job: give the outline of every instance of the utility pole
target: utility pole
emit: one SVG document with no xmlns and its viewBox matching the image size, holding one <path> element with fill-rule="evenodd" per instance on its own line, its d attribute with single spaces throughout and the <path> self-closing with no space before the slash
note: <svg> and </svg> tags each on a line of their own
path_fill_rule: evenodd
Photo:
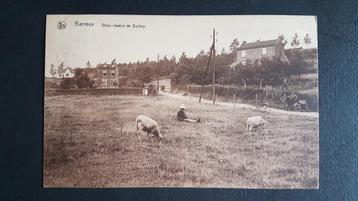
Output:
<svg viewBox="0 0 358 201">
<path fill-rule="evenodd" d="M 200 92 L 199 103 L 201 103 L 201 100 L 202 96 L 205 83 L 207 77 L 208 71 L 212 57 L 214 53 L 215 49 L 215 28 L 213 31 L 213 42 L 211 47 L 210 48 L 210 52 L 209 59 L 208 61 L 206 70 L 204 78 L 205 79 L 203 83 L 202 84 Z M 215 90 L 214 88 L 213 90 Z M 214 94 L 213 95 L 214 97 Z"/>
<path fill-rule="evenodd" d="M 212 47 L 213 55 L 213 76 L 212 74 L 213 78 L 212 83 L 213 87 L 212 85 L 213 89 L 212 91 L 213 93 L 213 104 L 215 105 L 216 100 L 215 85 L 215 78 L 216 80 L 215 76 L 216 72 L 215 74 L 216 69 L 215 64 L 215 41 L 216 43 L 215 38 L 215 28 L 213 31 L 213 43 Z"/>
<path fill-rule="evenodd" d="M 159 71 L 161 67 L 159 63 L 161 63 L 158 61 L 160 61 L 159 57 L 159 53 L 158 52 L 157 59 L 157 69 L 158 69 L 157 73 L 158 73 L 156 77 L 157 77 L 157 85 L 156 83 L 157 87 L 156 86 L 157 90 L 157 96 L 159 96 L 159 89 L 160 91 L 159 82 L 159 74 L 158 76 L 159 72 Z"/>
</svg>

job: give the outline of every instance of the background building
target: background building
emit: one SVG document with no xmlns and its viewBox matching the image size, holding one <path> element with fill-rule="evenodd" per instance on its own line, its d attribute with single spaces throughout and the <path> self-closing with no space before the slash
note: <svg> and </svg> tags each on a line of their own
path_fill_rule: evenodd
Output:
<svg viewBox="0 0 358 201">
<path fill-rule="evenodd" d="M 256 42 L 252 42 L 248 43 L 245 40 L 242 44 L 237 50 L 237 59 L 235 63 L 235 65 L 240 64 L 244 65 L 253 63 L 256 61 L 260 62 L 263 58 L 266 58 L 270 60 L 276 58 L 288 63 L 289 61 L 286 56 L 285 53 L 284 43 L 277 39 L 273 40 L 269 40 L 263 41 L 257 40 Z"/>
<path fill-rule="evenodd" d="M 108 64 L 104 63 L 106 64 L 98 64 L 96 70 L 97 68 L 96 83 L 96 87 L 99 88 L 118 88 L 118 70 L 115 64 Z"/>
</svg>

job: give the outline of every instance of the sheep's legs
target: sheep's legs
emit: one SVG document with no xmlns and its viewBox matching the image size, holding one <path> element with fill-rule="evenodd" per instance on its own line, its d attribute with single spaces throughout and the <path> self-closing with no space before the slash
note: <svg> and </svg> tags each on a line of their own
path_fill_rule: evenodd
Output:
<svg viewBox="0 0 358 201">
<path fill-rule="evenodd" d="M 248 123 L 247 125 L 247 129 L 246 129 L 250 134 L 251 132 L 251 128 L 252 128 Z"/>
<path fill-rule="evenodd" d="M 139 133 L 139 128 L 137 128 L 135 132 L 135 134 L 138 138 L 138 140 L 141 140 L 140 131 Z"/>
<path fill-rule="evenodd" d="M 247 131 L 250 135 L 251 134 L 252 128 L 252 126 L 251 125 L 247 125 Z"/>
</svg>

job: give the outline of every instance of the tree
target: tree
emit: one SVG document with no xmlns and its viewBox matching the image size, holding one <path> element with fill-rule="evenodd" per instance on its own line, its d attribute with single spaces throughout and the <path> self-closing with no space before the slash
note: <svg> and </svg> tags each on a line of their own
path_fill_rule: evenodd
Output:
<svg viewBox="0 0 358 201">
<path fill-rule="evenodd" d="M 52 81 L 54 84 L 54 77 L 56 74 L 57 73 L 54 65 L 52 64 L 51 63 L 50 74 L 51 74 L 53 79 Z"/>
<path fill-rule="evenodd" d="M 86 68 L 91 68 L 91 64 L 89 60 L 86 64 Z"/>
<path fill-rule="evenodd" d="M 176 63 L 176 59 L 175 55 L 172 55 L 171 60 L 170 58 L 170 62 Z"/>
<path fill-rule="evenodd" d="M 147 83 L 151 81 L 151 78 L 152 72 L 151 68 L 145 65 L 139 65 L 139 66 L 136 71 L 136 78 L 142 83 Z"/>
<path fill-rule="evenodd" d="M 291 45 L 294 49 L 298 47 L 300 45 L 300 41 L 298 37 L 298 35 L 296 32 L 294 36 L 292 39 Z"/>
<path fill-rule="evenodd" d="M 60 88 L 65 89 L 75 88 L 74 87 L 75 83 L 73 79 L 71 78 L 65 78 L 67 79 L 63 79 L 60 84 Z"/>
<path fill-rule="evenodd" d="M 293 70 L 297 68 L 297 66 L 293 66 L 283 62 L 279 60 L 275 60 L 261 59 L 261 65 L 251 64 L 243 65 L 239 64 L 234 71 L 232 81 L 237 84 L 241 83 L 245 86 L 249 84 L 259 85 L 261 89 L 265 84 L 274 85 L 282 85 L 284 79 L 295 73 Z"/>
<path fill-rule="evenodd" d="M 185 53 L 184 51 L 179 59 L 179 63 L 186 62 L 187 58 L 186 54 Z"/>
<path fill-rule="evenodd" d="M 205 56 L 205 51 L 203 49 L 199 52 L 198 56 Z"/>
<path fill-rule="evenodd" d="M 285 35 L 281 34 L 278 36 L 278 40 L 282 42 L 285 40 L 284 36 Z"/>
<path fill-rule="evenodd" d="M 286 41 L 283 34 L 281 34 L 278 36 L 278 40 L 285 45 L 287 44 L 287 39 Z"/>
<path fill-rule="evenodd" d="M 57 73 L 61 76 L 61 74 L 62 74 L 64 69 L 64 65 L 62 61 L 61 63 L 58 67 L 57 69 Z"/>
<path fill-rule="evenodd" d="M 116 63 L 116 59 L 114 58 L 111 62 L 112 65 L 115 65 Z"/>
<path fill-rule="evenodd" d="M 298 77 L 302 74 L 304 74 L 309 72 L 309 67 L 310 65 L 305 61 L 303 56 L 303 52 L 296 49 L 297 50 L 293 50 L 289 51 L 288 52 L 287 56 L 290 61 L 290 65 L 288 69 L 288 75 L 295 75 Z"/>
<path fill-rule="evenodd" d="M 221 53 L 221 55 L 226 54 L 226 52 L 225 48 L 222 48 Z"/>
<path fill-rule="evenodd" d="M 59 68 L 63 69 L 64 67 L 64 63 L 62 61 L 58 67 Z"/>
<path fill-rule="evenodd" d="M 176 58 L 174 54 L 170 59 L 169 62 L 169 70 L 172 74 L 175 70 L 177 65 L 176 60 Z"/>
<path fill-rule="evenodd" d="M 75 71 L 75 75 L 74 77 L 75 83 L 77 86 L 77 87 L 81 89 L 82 88 L 93 88 L 93 83 L 90 79 L 87 74 L 83 69 L 77 68 Z"/>
<path fill-rule="evenodd" d="M 229 47 L 231 51 L 232 52 L 236 50 L 239 46 L 239 42 L 238 39 L 235 38 L 230 45 L 230 47 Z"/>
<path fill-rule="evenodd" d="M 160 72 L 162 76 L 167 76 L 171 73 L 170 68 L 170 62 L 168 58 L 167 59 L 167 55 L 165 55 L 161 61 L 160 59 Z"/>
<path fill-rule="evenodd" d="M 307 48 L 311 43 L 312 42 L 311 39 L 308 34 L 306 34 L 303 41 Z"/>
</svg>

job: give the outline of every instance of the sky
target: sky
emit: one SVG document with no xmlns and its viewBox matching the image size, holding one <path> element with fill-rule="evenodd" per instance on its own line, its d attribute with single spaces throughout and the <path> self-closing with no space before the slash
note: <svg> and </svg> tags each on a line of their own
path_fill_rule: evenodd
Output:
<svg viewBox="0 0 358 201">
<path fill-rule="evenodd" d="M 156 60 L 159 54 L 160 59 L 166 55 L 169 59 L 174 54 L 178 59 L 184 51 L 188 57 L 194 57 L 203 49 L 207 52 L 212 42 L 212 32 L 215 27 L 217 40 L 216 47 L 218 54 L 225 47 L 226 53 L 230 51 L 229 47 L 233 39 L 237 38 L 240 44 L 244 41 L 249 42 L 276 39 L 278 35 L 283 34 L 286 40 L 290 42 L 296 32 L 301 40 L 302 47 L 306 47 L 303 43 L 303 37 L 308 33 L 312 41 L 311 47 L 317 47 L 317 26 L 314 16 L 255 15 L 197 16 L 166 16 L 122 15 L 48 15 L 46 22 L 46 39 L 45 76 L 50 76 L 50 68 L 51 64 L 58 66 L 62 61 L 66 67 L 85 67 L 88 60 L 93 67 L 99 63 L 110 62 L 114 59 L 119 63 L 143 61 L 148 57 L 152 60 Z M 58 28 L 58 22 L 64 22 L 67 26 L 62 29 Z M 93 26 L 77 26 L 87 23 Z M 289 43 L 285 47 L 290 47 Z"/>
</svg>

